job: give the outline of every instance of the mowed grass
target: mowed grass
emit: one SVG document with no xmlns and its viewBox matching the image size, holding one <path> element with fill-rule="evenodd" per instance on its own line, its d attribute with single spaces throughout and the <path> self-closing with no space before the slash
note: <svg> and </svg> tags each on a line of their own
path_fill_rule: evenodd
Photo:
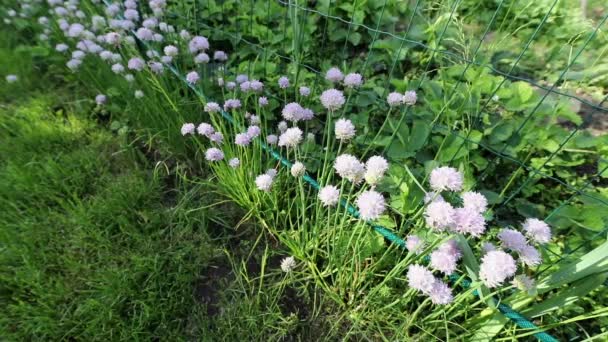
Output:
<svg viewBox="0 0 608 342">
<path fill-rule="evenodd" d="M 167 180 L 152 171 L 139 153 L 124 143 L 124 139 L 96 126 L 92 121 L 64 110 L 52 111 L 54 96 L 39 95 L 0 110 L 0 278 L 0 334 L 3 340 L 172 340 L 188 338 L 201 306 L 196 300 L 194 289 L 206 262 L 216 251 L 210 243 L 206 233 L 208 221 L 205 210 L 194 210 L 185 215 L 187 201 L 182 197 L 168 196 L 168 190 L 163 187 Z"/>
</svg>

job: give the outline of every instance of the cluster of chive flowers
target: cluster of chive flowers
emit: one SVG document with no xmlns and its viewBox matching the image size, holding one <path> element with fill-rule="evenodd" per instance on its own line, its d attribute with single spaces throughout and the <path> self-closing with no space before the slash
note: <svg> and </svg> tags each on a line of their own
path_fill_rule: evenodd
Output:
<svg viewBox="0 0 608 342">
<path fill-rule="evenodd" d="M 463 191 L 464 177 L 457 169 L 449 167 L 439 167 L 432 170 L 429 177 L 430 187 L 433 191 L 426 194 L 424 216 L 426 225 L 439 236 L 445 233 L 467 235 L 477 239 L 482 237 L 486 231 L 486 222 L 484 215 L 488 208 L 488 201 L 481 193 L 470 191 Z M 530 292 L 534 286 L 533 278 L 524 273 L 516 275 L 519 269 L 518 264 L 525 268 L 538 266 L 541 262 L 541 255 L 535 245 L 548 243 L 552 237 L 550 227 L 543 221 L 529 217 L 522 225 L 523 232 L 510 228 L 503 228 L 496 234 L 501 245 L 497 246 L 487 240 L 482 243 L 482 254 L 478 276 L 481 282 L 490 289 L 504 285 L 510 279 L 512 284 L 522 290 Z M 455 242 L 451 240 L 429 254 L 429 269 L 421 265 L 410 266 L 408 281 L 410 286 L 430 297 L 432 302 L 438 304 L 449 304 L 445 283 L 434 277 L 433 271 L 437 271 L 449 276 L 456 271 L 461 255 Z M 420 253 L 426 243 L 416 235 L 409 235 L 406 241 L 406 246 L 411 253 Z M 434 285 L 442 290 L 433 290 Z M 437 293 L 442 293 L 439 299 Z"/>
<path fill-rule="evenodd" d="M 225 51 L 215 50 L 210 58 L 210 45 L 207 37 L 194 35 L 185 30 L 177 32 L 176 28 L 163 20 L 167 4 L 165 0 L 147 0 L 147 6 L 134 0 L 127 0 L 110 4 L 105 7 L 105 16 L 97 15 L 90 16 L 80 9 L 78 2 L 67 2 L 56 0 L 48 0 L 50 17 L 40 16 L 37 23 L 42 26 L 44 39 L 48 40 L 54 26 L 58 27 L 62 35 L 56 36 L 60 41 L 56 42 L 55 49 L 58 53 L 68 56 L 66 67 L 73 71 L 79 70 L 90 56 L 96 57 L 107 63 L 111 71 L 131 85 L 137 80 L 137 74 L 148 71 L 154 74 L 161 74 L 178 59 L 185 67 L 191 69 L 183 76 L 189 84 L 194 85 L 200 81 L 201 77 L 197 69 L 199 65 L 213 62 L 224 63 L 229 59 Z M 145 47 L 145 56 L 129 56 L 128 51 L 133 51 L 137 44 Z M 135 88 L 132 93 L 137 100 L 145 96 L 143 91 Z M 149 9 L 150 13 L 144 13 L 144 9 Z"/>
</svg>

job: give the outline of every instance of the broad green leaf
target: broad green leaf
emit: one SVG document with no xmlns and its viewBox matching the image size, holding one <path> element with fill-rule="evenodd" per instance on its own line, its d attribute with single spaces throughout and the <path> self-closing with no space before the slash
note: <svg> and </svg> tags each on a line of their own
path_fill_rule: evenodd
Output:
<svg viewBox="0 0 608 342">
<path fill-rule="evenodd" d="M 529 309 L 522 312 L 527 316 L 532 318 L 534 317 L 541 316 L 555 310 L 574 304 L 582 297 L 596 288 L 602 285 L 604 281 L 608 278 L 608 273 L 604 273 L 600 274 L 594 274 L 584 278 L 570 285 L 564 290 L 549 298 L 541 303 L 537 303 Z"/>
<path fill-rule="evenodd" d="M 573 282 L 593 274 L 608 272 L 608 242 L 604 242 L 604 243 L 585 255 L 579 258 L 574 262 L 564 265 L 554 272 L 540 281 L 537 286 L 538 293 L 542 294 L 556 288 Z"/>
<path fill-rule="evenodd" d="M 408 150 L 413 151 L 417 151 L 423 147 L 426 143 L 426 142 L 431 130 L 430 127 L 426 121 L 416 120 L 413 124 L 408 146 Z"/>
</svg>

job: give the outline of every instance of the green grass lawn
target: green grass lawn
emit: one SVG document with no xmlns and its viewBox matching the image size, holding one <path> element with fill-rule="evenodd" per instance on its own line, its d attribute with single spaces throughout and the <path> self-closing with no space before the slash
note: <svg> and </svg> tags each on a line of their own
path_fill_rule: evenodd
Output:
<svg viewBox="0 0 608 342">
<path fill-rule="evenodd" d="M 191 323 L 197 318 L 197 305 L 193 290 L 205 263 L 215 252 L 205 232 L 208 220 L 204 211 L 194 211 L 186 217 L 177 212 L 184 210 L 183 198 L 170 198 L 163 185 L 166 180 L 150 171 L 140 153 L 125 144 L 123 137 L 115 136 L 86 119 L 67 110 L 53 110 L 58 94 L 34 95 L 23 101 L 3 108 L 0 112 L 0 124 L 3 132 L 0 138 L 0 198 L 2 210 L 0 217 L 0 302 L 4 310 L 0 318 L 0 335 L 9 340 L 119 340 L 180 339 L 189 337 Z"/>
</svg>

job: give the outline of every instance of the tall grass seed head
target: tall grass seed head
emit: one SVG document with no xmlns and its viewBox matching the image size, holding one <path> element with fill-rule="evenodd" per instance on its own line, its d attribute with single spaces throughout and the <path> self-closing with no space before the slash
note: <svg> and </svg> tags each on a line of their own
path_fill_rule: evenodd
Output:
<svg viewBox="0 0 608 342">
<path fill-rule="evenodd" d="M 542 244 L 548 243 L 551 239 L 552 233 L 551 235 L 551 230 L 548 224 L 541 220 L 534 218 L 527 218 L 523 225 L 523 228 L 526 233 L 526 235 L 536 242 Z"/>
<path fill-rule="evenodd" d="M 373 190 L 367 190 L 360 194 L 356 201 L 357 206 L 359 211 L 360 218 L 364 220 L 373 220 L 377 219 L 384 213 L 386 204 L 384 197 L 380 193 Z"/>
<path fill-rule="evenodd" d="M 479 277 L 482 282 L 489 288 L 494 288 L 502 285 L 504 281 L 513 276 L 517 270 L 517 266 L 512 256 L 502 251 L 496 250 L 498 251 L 489 251 L 482 257 L 482 261 L 480 266 Z"/>
<path fill-rule="evenodd" d="M 330 111 L 334 111 L 339 109 L 344 105 L 345 101 L 344 96 L 342 92 L 336 89 L 328 89 L 323 92 L 320 97 L 320 101 L 325 108 Z"/>
<path fill-rule="evenodd" d="M 438 192 L 445 191 L 459 191 L 462 189 L 463 181 L 463 177 L 461 173 L 456 169 L 451 167 L 439 167 L 432 170 L 430 176 L 430 184 L 432 189 Z"/>
<path fill-rule="evenodd" d="M 356 132 L 355 127 L 350 120 L 341 118 L 335 122 L 335 127 L 334 131 L 337 139 L 343 141 L 347 141 L 351 139 L 355 136 Z"/>
</svg>

